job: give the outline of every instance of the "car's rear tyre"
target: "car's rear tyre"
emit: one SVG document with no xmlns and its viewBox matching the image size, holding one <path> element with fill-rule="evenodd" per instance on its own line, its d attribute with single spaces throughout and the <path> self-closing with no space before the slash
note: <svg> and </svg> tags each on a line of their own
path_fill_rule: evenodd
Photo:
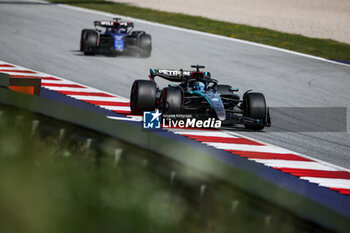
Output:
<svg viewBox="0 0 350 233">
<path fill-rule="evenodd" d="M 96 53 L 98 40 L 98 35 L 95 31 L 91 30 L 91 31 L 86 32 L 86 34 L 84 42 L 84 54 L 87 55 L 92 55 Z"/>
<path fill-rule="evenodd" d="M 244 109 L 244 115 L 251 118 L 260 120 L 261 121 L 266 122 L 266 116 L 267 110 L 265 98 L 263 94 L 261 93 L 256 93 L 252 92 L 244 95 L 243 101 Z M 264 125 L 246 124 L 244 125 L 246 129 L 257 130 L 262 130 L 264 127 Z"/>
<path fill-rule="evenodd" d="M 135 80 L 132 86 L 130 98 L 130 103 L 131 113 L 134 114 L 138 115 L 142 115 L 144 111 L 151 111 L 155 110 L 156 104 L 156 98 L 157 88 L 155 83 L 151 81 L 145 80 Z"/>
<path fill-rule="evenodd" d="M 139 37 L 140 42 L 139 40 L 140 53 L 139 53 L 141 57 L 149 57 L 151 56 L 152 48 L 152 43 L 151 36 L 147 34 L 144 34 Z"/>
<path fill-rule="evenodd" d="M 183 105 L 183 94 L 181 90 L 177 88 L 167 87 L 162 90 L 160 101 L 160 108 L 162 112 L 162 113 L 171 114 L 178 114 L 182 113 Z"/>
</svg>

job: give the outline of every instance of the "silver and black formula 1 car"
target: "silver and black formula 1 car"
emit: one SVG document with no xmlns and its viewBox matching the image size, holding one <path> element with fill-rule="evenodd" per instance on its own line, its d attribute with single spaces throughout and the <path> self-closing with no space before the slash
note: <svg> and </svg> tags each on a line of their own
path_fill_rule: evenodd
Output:
<svg viewBox="0 0 350 233">
<path fill-rule="evenodd" d="M 149 80 L 135 80 L 132 86 L 130 100 L 130 106 L 133 114 L 143 114 L 144 111 L 153 111 L 157 108 L 164 114 L 190 114 L 198 118 L 215 118 L 222 121 L 223 125 L 229 125 L 242 124 L 248 129 L 257 130 L 261 130 L 265 127 L 269 127 L 271 123 L 269 114 L 269 110 L 266 106 L 264 94 L 250 91 L 245 92 L 242 99 L 235 93 L 239 89 L 235 89 L 228 85 L 220 85 L 217 80 L 211 78 L 210 73 L 199 71 L 205 66 L 196 65 L 192 65 L 192 67 L 197 69 L 193 71 L 186 70 L 150 69 Z M 178 85 L 170 85 L 160 90 L 154 79 L 157 76 L 173 82 L 178 82 Z"/>
<path fill-rule="evenodd" d="M 113 21 L 94 21 L 95 29 L 83 29 L 81 33 L 80 47 L 80 51 L 84 52 L 85 55 L 92 55 L 97 53 L 112 54 L 125 53 L 133 55 L 138 54 L 143 57 L 148 57 L 151 55 L 152 47 L 152 43 L 151 36 L 143 31 L 133 31 L 134 25 L 132 22 L 123 21 L 119 18 L 114 18 Z"/>
</svg>

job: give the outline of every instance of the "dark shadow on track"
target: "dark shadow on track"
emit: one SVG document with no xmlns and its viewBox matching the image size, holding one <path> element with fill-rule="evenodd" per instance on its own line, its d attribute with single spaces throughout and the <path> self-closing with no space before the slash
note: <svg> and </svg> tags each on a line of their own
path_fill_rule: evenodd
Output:
<svg viewBox="0 0 350 233">
<path fill-rule="evenodd" d="M 264 130 L 266 129 L 269 129 L 267 128 L 263 128 L 265 129 L 260 131 L 258 131 L 244 128 L 244 126 L 240 126 L 236 125 L 238 126 L 224 126 L 219 129 L 222 130 L 226 130 L 236 132 L 249 132 L 264 133 L 268 133 Z"/>
<path fill-rule="evenodd" d="M 72 54 L 76 56 L 93 57 L 120 57 L 134 59 L 146 59 L 149 57 L 143 57 L 137 54 L 122 54 L 114 53 L 100 54 L 100 53 L 89 55 L 85 55 L 84 53 L 77 49 L 71 49 L 73 50 L 69 50 Z"/>
</svg>

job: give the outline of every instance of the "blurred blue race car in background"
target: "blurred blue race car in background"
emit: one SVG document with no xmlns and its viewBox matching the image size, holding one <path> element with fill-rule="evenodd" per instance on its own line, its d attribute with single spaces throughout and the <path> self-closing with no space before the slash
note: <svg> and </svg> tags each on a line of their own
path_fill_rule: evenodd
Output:
<svg viewBox="0 0 350 233">
<path fill-rule="evenodd" d="M 134 25 L 132 22 L 123 21 L 119 18 L 115 18 L 111 21 L 94 21 L 95 29 L 83 29 L 81 33 L 80 47 L 80 51 L 84 52 L 85 55 L 93 55 L 97 53 L 108 54 L 122 54 L 139 55 L 142 57 L 150 57 L 152 49 L 152 40 L 150 35 L 143 31 L 133 31 Z"/>
</svg>

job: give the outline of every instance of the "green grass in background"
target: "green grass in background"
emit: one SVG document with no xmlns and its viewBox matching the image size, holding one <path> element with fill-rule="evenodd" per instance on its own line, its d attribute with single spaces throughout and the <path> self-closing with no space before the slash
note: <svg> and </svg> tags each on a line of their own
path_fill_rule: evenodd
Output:
<svg viewBox="0 0 350 233">
<path fill-rule="evenodd" d="M 113 3 L 102 0 L 95 0 L 91 1 L 83 0 L 74 0 L 76 1 L 64 0 L 60 1 L 50 0 L 52 2 L 69 4 L 81 7 L 118 14 L 160 23 L 206 32 L 259 43 L 269 45 L 286 49 L 330 59 L 337 60 L 350 61 L 350 44 L 343 43 L 332 40 L 311 38 L 299 35 L 279 32 L 277 31 L 261 28 L 213 20 L 207 18 L 182 14 L 165 12 L 144 8 L 137 7 L 121 3 Z"/>
</svg>

